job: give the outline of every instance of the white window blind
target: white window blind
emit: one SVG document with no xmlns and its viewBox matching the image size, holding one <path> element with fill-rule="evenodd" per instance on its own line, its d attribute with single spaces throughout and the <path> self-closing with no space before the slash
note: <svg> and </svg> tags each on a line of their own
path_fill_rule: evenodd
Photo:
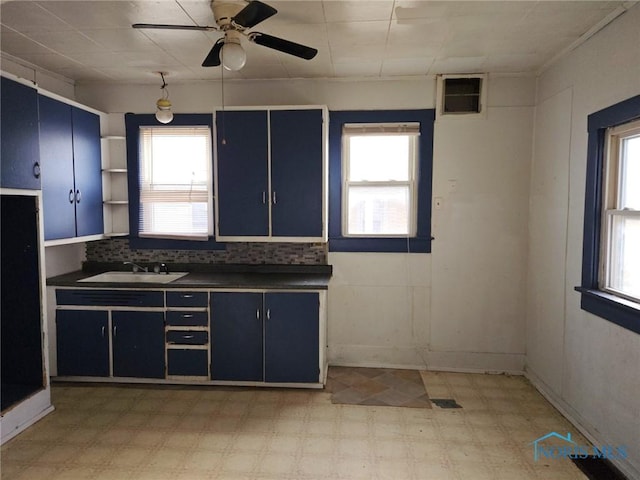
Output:
<svg viewBox="0 0 640 480">
<path fill-rule="evenodd" d="M 193 126 L 163 127 L 140 127 L 140 172 L 139 183 L 140 191 L 139 236 L 201 240 L 205 240 L 212 234 L 211 205 L 211 133 L 209 127 Z"/>
</svg>

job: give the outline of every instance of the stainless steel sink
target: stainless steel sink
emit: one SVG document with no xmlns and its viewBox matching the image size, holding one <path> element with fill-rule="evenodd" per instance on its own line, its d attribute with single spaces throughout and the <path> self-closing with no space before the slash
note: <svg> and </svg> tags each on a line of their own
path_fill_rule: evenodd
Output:
<svg viewBox="0 0 640 480">
<path fill-rule="evenodd" d="M 79 282 L 93 282 L 116 283 L 152 283 L 165 284 L 176 280 L 188 274 L 188 272 L 172 272 L 167 274 L 163 273 L 141 272 L 109 271 L 79 280 Z"/>
</svg>

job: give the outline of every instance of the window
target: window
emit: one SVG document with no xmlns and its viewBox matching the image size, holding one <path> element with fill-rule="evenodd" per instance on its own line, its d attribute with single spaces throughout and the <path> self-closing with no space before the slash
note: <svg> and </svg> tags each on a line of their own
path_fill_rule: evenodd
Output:
<svg viewBox="0 0 640 480">
<path fill-rule="evenodd" d="M 591 313 L 640 334 L 640 295 L 639 291 L 640 259 L 640 219 L 639 206 L 640 160 L 638 153 L 640 138 L 640 94 L 592 114 L 588 118 L 588 140 L 584 219 L 582 276 L 581 285 L 575 288 L 581 293 L 581 308 Z"/>
<path fill-rule="evenodd" d="M 343 236 L 387 237 L 415 235 L 415 186 L 417 178 L 416 165 L 417 137 L 419 133 L 419 124 L 348 124 L 343 127 L 343 180 Z"/>
<path fill-rule="evenodd" d="M 429 253 L 431 249 L 431 204 L 434 109 L 413 110 L 331 111 L 329 125 L 329 251 L 346 252 L 392 252 Z"/>
<path fill-rule="evenodd" d="M 601 289 L 640 302 L 640 120 L 608 129 L 607 135 L 607 156 L 605 164 L 603 204 L 601 269 L 600 284 Z"/>
<path fill-rule="evenodd" d="M 134 249 L 205 250 L 225 250 L 225 243 L 216 242 L 212 232 L 214 221 L 212 180 L 213 170 L 212 159 L 213 155 L 211 135 L 213 131 L 213 114 L 175 114 L 172 122 L 168 125 L 161 125 L 152 114 L 140 114 L 126 113 L 125 118 L 126 135 L 129 227 L 129 247 Z M 187 131 L 200 132 L 200 147 L 206 141 L 206 146 L 198 157 L 205 162 L 200 164 L 194 155 L 184 153 L 189 146 L 149 149 L 157 131 L 165 137 L 160 141 L 172 144 L 183 141 L 177 139 L 185 132 L 184 127 Z M 156 160 L 144 159 L 146 150 Z M 178 135 L 170 136 L 171 131 L 177 131 Z M 206 170 L 207 181 L 202 180 Z"/>
<path fill-rule="evenodd" d="M 139 135 L 140 159 L 139 182 L 140 199 L 139 206 L 139 237 L 184 238 L 206 240 L 212 233 L 211 217 L 209 213 L 211 209 L 211 132 L 208 127 L 172 126 L 163 126 L 155 127 L 141 126 Z"/>
</svg>

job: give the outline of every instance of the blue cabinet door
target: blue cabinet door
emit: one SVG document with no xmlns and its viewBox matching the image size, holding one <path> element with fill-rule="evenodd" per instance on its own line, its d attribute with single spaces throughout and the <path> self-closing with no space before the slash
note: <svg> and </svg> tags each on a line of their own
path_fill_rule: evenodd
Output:
<svg viewBox="0 0 640 480">
<path fill-rule="evenodd" d="M 38 133 L 38 97 L 35 89 L 6 78 L 2 76 L 0 87 L 0 186 L 7 188 L 34 189 L 40 189 L 41 185 L 40 176 Z"/>
<path fill-rule="evenodd" d="M 105 377 L 109 376 L 109 345 L 108 312 L 91 310 L 56 310 L 57 364 L 58 376 L 90 376 Z"/>
<path fill-rule="evenodd" d="M 323 121 L 322 110 L 276 110 L 270 112 L 272 209 L 272 236 L 307 237 L 320 237 L 323 233 Z"/>
<path fill-rule="evenodd" d="M 103 216 L 100 130 L 100 120 L 98 115 L 72 106 L 71 115 L 72 125 L 75 190 L 76 226 L 76 236 L 82 236 L 100 234 L 104 231 Z"/>
<path fill-rule="evenodd" d="M 165 378 L 165 352 L 164 329 L 164 312 L 112 311 L 113 364 L 113 376 L 118 377 L 157 378 Z"/>
<path fill-rule="evenodd" d="M 44 230 L 45 240 L 76 237 L 75 200 L 75 194 L 71 113 L 71 106 L 51 98 L 42 95 L 38 97 L 39 106 L 40 128 L 40 142 L 42 177 L 42 187 L 44 218 Z"/>
<path fill-rule="evenodd" d="M 269 203 L 268 166 L 268 128 L 266 111 L 227 111 L 216 113 L 217 175 L 218 231 L 220 236 L 267 236 L 269 232 Z"/>
<path fill-rule="evenodd" d="M 265 294 L 265 376 L 265 382 L 292 382 L 315 383 L 319 382 L 319 298 L 318 293 L 269 293 Z"/>
<path fill-rule="evenodd" d="M 248 381 L 263 381 L 263 297 L 261 293 L 228 292 L 217 292 L 211 294 L 211 374 L 213 380 Z"/>
</svg>

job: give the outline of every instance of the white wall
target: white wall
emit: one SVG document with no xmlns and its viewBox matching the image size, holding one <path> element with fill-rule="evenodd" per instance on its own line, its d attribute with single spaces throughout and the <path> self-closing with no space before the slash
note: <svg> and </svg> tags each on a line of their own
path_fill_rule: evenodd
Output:
<svg viewBox="0 0 640 480">
<path fill-rule="evenodd" d="M 462 117 L 436 121 L 433 194 L 443 199 L 442 209 L 434 212 L 434 234 L 433 255 L 330 253 L 329 260 L 335 269 L 329 290 L 329 361 L 333 364 L 423 367 L 485 371 L 522 371 L 524 354 L 525 271 L 527 246 L 527 201 L 535 82 L 533 78 L 498 76 L 489 78 L 488 109 L 486 116 L 471 119 Z M 224 105 L 263 105 L 324 104 L 332 110 L 409 109 L 435 107 L 436 79 L 427 77 L 391 80 L 338 81 L 334 80 L 234 81 L 225 84 Z M 80 85 L 76 90 L 77 100 L 109 113 L 109 121 L 115 127 L 125 112 L 152 113 L 160 91 L 159 85 Z M 171 85 L 169 76 L 170 98 L 176 112 L 209 112 L 222 104 L 220 82 Z M 456 179 L 456 192 L 450 191 L 450 179 Z"/>
<path fill-rule="evenodd" d="M 581 265 L 587 142 L 587 115 L 640 93 L 640 4 L 636 6 L 540 76 L 538 86 L 533 163 L 531 172 L 530 241 L 528 276 L 526 368 L 528 376 L 598 444 L 628 445 L 631 458 L 619 465 L 632 478 L 640 478 L 640 336 L 580 309 L 580 295 L 573 289 L 581 282 Z"/>
</svg>

